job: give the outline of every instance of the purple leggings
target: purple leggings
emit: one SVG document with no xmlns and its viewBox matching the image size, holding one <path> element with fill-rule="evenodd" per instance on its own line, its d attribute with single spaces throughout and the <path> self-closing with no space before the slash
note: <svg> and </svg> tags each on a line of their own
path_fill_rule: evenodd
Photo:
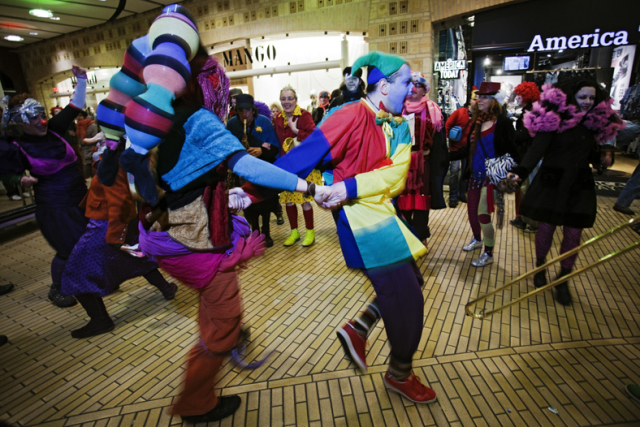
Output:
<svg viewBox="0 0 640 427">
<path fill-rule="evenodd" d="M 382 317 L 391 349 L 391 355 L 400 361 L 410 364 L 413 356 L 418 347 L 422 335 L 423 325 L 424 301 L 421 288 L 422 275 L 409 261 L 392 265 L 363 270 L 373 284 L 376 295 L 374 302 L 377 306 Z"/>
<path fill-rule="evenodd" d="M 538 260 L 544 259 L 550 250 L 552 244 L 553 236 L 556 226 L 551 224 L 540 222 L 538 228 L 535 240 L 536 256 Z M 560 254 L 565 253 L 579 246 L 581 237 L 582 229 L 563 226 L 563 237 L 560 250 Z M 566 270 L 572 270 L 578 254 L 575 254 L 561 261 L 561 267 Z"/>
</svg>

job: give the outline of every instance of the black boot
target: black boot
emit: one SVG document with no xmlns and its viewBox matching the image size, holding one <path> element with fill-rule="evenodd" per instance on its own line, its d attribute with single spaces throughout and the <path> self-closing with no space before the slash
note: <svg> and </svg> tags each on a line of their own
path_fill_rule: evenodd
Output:
<svg viewBox="0 0 640 427">
<path fill-rule="evenodd" d="M 572 303 L 572 298 L 568 286 L 568 282 L 566 281 L 559 284 L 555 287 L 555 297 L 556 301 L 562 305 L 567 306 Z M 571 273 L 571 270 L 569 269 L 562 268 L 561 271 L 557 277 L 558 278 L 565 276 Z"/>
<path fill-rule="evenodd" d="M 213 422 L 221 420 L 233 414 L 239 407 L 241 402 L 241 398 L 235 394 L 230 396 L 220 396 L 217 404 L 214 409 L 202 415 L 194 416 L 185 416 L 181 417 L 183 421 L 190 423 L 196 423 Z"/>
<path fill-rule="evenodd" d="M 265 239 L 266 247 L 271 247 L 275 244 L 270 236 L 270 226 L 268 220 L 268 218 L 263 217 L 263 221 L 262 234 L 263 234 L 265 235 Z"/>
<path fill-rule="evenodd" d="M 61 308 L 65 308 L 73 306 L 77 304 L 77 300 L 72 296 L 65 296 L 60 293 L 60 285 L 52 284 L 49 291 L 48 295 L 48 299 L 55 305 Z"/>
<path fill-rule="evenodd" d="M 78 295 L 78 299 L 90 318 L 89 323 L 83 327 L 79 329 L 71 331 L 72 338 L 86 338 L 109 332 L 114 329 L 115 326 L 107 311 L 102 298 L 96 294 L 85 294 L 83 295 Z"/>
<path fill-rule="evenodd" d="M 278 200 L 277 205 L 275 211 L 276 219 L 277 219 L 276 223 L 277 225 L 281 225 L 284 224 L 283 214 L 282 207 Z"/>
<path fill-rule="evenodd" d="M 546 269 L 539 272 L 534 275 L 534 287 L 539 288 L 547 284 L 546 273 L 547 273 Z M 543 259 L 539 259 L 536 263 L 536 267 L 540 267 L 546 263 L 546 259 L 544 257 Z"/>
<path fill-rule="evenodd" d="M 166 281 L 166 280 L 158 270 L 159 269 L 155 269 L 150 272 L 144 275 L 145 279 L 152 285 L 162 292 L 163 295 L 166 300 L 170 300 L 174 299 L 178 286 L 174 283 L 170 283 Z"/>
</svg>

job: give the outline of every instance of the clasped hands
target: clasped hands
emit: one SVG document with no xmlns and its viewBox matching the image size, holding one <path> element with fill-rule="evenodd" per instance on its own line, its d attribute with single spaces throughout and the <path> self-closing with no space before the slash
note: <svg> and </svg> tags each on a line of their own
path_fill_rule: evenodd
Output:
<svg viewBox="0 0 640 427">
<path fill-rule="evenodd" d="M 343 202 L 347 200 L 347 191 L 344 182 L 340 182 L 329 186 L 315 186 L 315 192 L 314 199 L 318 206 L 327 209 L 333 209 L 339 207 Z M 233 213 L 248 208 L 252 202 L 248 195 L 239 187 L 237 187 L 229 190 L 229 200 L 228 207 Z"/>
</svg>

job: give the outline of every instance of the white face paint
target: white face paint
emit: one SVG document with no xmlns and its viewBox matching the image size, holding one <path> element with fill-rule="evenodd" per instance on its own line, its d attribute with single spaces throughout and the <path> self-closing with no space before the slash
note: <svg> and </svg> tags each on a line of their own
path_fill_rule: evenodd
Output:
<svg viewBox="0 0 640 427">
<path fill-rule="evenodd" d="M 595 102 L 596 93 L 596 89 L 593 87 L 583 87 L 576 93 L 575 98 L 582 112 L 586 112 L 590 110 L 593 106 Z"/>
<path fill-rule="evenodd" d="M 393 114 L 401 114 L 405 98 L 411 95 L 413 87 L 413 83 L 411 79 L 411 71 L 408 65 L 404 63 L 399 71 L 394 82 L 389 84 L 389 91 L 387 97 L 387 102 L 385 102 L 385 107 Z"/>
<path fill-rule="evenodd" d="M 358 77 L 351 75 L 347 75 L 344 80 L 345 86 L 346 86 L 348 91 L 354 93 L 352 92 L 356 92 L 359 86 L 360 80 Z"/>
</svg>

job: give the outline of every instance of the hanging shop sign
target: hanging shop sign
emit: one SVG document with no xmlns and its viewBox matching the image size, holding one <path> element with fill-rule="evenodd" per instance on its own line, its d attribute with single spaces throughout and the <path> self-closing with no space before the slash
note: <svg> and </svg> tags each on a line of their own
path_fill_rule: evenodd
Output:
<svg viewBox="0 0 640 427">
<path fill-rule="evenodd" d="M 467 60 L 457 60 L 449 59 L 446 61 L 441 61 L 435 62 L 434 67 L 434 71 L 440 73 L 440 79 L 458 79 L 459 77 L 460 71 L 466 70 L 467 64 Z"/>
<path fill-rule="evenodd" d="M 629 44 L 627 31 L 607 32 L 600 33 L 600 29 L 595 29 L 593 34 L 574 35 L 567 38 L 563 36 L 553 37 L 547 37 L 544 42 L 540 35 L 535 35 L 527 51 L 529 52 L 540 51 L 551 51 L 571 49 L 603 47 L 614 45 L 617 46 L 627 45 Z"/>
<path fill-rule="evenodd" d="M 256 47 L 254 51 L 247 48 L 233 49 L 221 52 L 225 67 L 235 67 L 235 69 L 245 68 L 249 64 L 253 64 L 255 61 L 259 63 L 264 63 L 267 61 L 272 61 L 276 59 L 276 48 L 272 45 L 261 45 Z"/>
<path fill-rule="evenodd" d="M 638 13 L 638 0 L 536 0 L 532 1 L 509 2 L 505 5 L 481 12 L 475 14 L 472 45 L 474 50 L 507 48 L 541 53 L 555 50 L 596 48 L 638 44 L 640 40 Z M 533 16 L 544 16 L 544 19 L 526 19 Z"/>
</svg>

